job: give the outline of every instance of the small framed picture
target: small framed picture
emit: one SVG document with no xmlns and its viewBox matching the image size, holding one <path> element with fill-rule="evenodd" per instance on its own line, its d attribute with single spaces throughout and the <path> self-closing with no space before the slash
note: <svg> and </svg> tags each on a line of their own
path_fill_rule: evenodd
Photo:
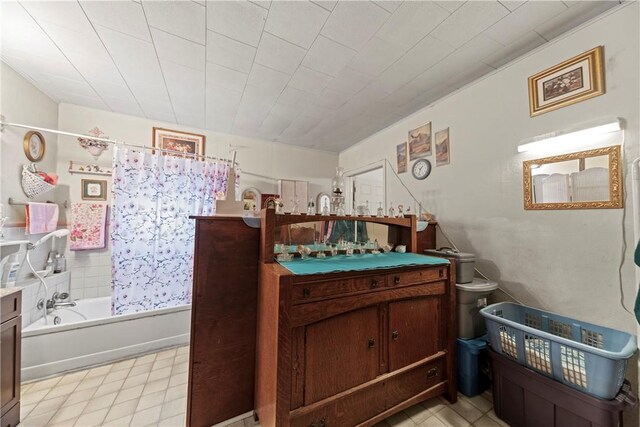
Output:
<svg viewBox="0 0 640 427">
<path fill-rule="evenodd" d="M 603 60 L 604 52 L 603 46 L 599 46 L 531 76 L 528 80 L 530 115 L 531 117 L 561 108 L 605 93 Z"/>
<path fill-rule="evenodd" d="M 407 173 L 407 143 L 403 142 L 402 144 L 397 145 L 397 173 Z"/>
<path fill-rule="evenodd" d="M 450 149 L 449 128 L 448 128 L 435 132 L 435 140 L 436 162 L 436 166 L 446 165 L 450 163 Z"/>
<path fill-rule="evenodd" d="M 83 200 L 106 201 L 107 199 L 107 180 L 102 180 L 82 179 L 81 184 L 82 192 L 81 197 Z"/>
<path fill-rule="evenodd" d="M 193 154 L 200 155 L 204 155 L 205 136 L 203 135 L 167 129 L 161 128 L 153 127 L 153 147 L 159 148 L 166 151 L 160 152 L 163 154 L 180 156 L 180 154 L 184 154 L 188 155 Z"/>
<path fill-rule="evenodd" d="M 418 158 L 431 155 L 432 151 L 431 143 L 432 133 L 432 129 L 431 122 L 426 124 L 408 132 L 409 150 L 409 159 L 412 161 Z"/>
</svg>

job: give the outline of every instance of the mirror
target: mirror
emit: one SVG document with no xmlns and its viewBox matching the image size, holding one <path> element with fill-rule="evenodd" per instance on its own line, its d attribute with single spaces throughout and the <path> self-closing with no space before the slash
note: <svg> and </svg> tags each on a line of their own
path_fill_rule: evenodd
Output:
<svg viewBox="0 0 640 427">
<path fill-rule="evenodd" d="M 275 242 L 285 244 L 292 250 L 298 244 L 307 245 L 316 244 L 324 242 L 335 244 L 341 241 L 350 242 L 357 242 L 364 243 L 369 242 L 373 243 L 377 241 L 379 245 L 397 242 L 397 236 L 390 234 L 390 229 L 387 225 L 361 221 L 357 221 L 336 220 L 334 221 L 317 221 L 313 222 L 299 223 L 283 226 L 279 229 L 275 230 Z"/>
<path fill-rule="evenodd" d="M 317 195 L 316 200 L 316 211 L 318 214 L 322 214 L 322 209 L 326 206 L 328 212 L 330 209 L 330 200 L 331 202 L 330 196 L 326 193 L 322 192 Z"/>
<path fill-rule="evenodd" d="M 244 211 L 248 211 L 256 215 L 260 212 L 261 206 L 261 192 L 257 189 L 253 187 L 248 187 L 242 192 L 241 199 L 244 204 Z"/>
<path fill-rule="evenodd" d="M 622 208 L 622 194 L 621 147 L 616 146 L 602 148 L 533 160 L 523 161 L 524 206 L 526 210 L 579 209 Z"/>
</svg>

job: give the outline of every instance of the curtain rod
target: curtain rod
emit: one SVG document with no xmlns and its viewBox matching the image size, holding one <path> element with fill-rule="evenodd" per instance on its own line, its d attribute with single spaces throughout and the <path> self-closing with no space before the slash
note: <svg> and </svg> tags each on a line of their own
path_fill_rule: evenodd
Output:
<svg viewBox="0 0 640 427">
<path fill-rule="evenodd" d="M 182 156 L 186 156 L 199 157 L 212 160 L 230 163 L 234 165 L 238 165 L 237 162 L 233 162 L 229 159 L 219 158 L 193 153 L 184 153 L 173 150 L 152 147 L 127 143 L 123 141 L 114 140 L 106 138 L 96 137 L 51 129 L 3 121 L 0 121 L 0 131 L 4 131 L 4 126 L 9 126 L 22 128 L 68 136 L 83 138 L 88 138 L 92 140 L 99 141 L 114 145 L 122 145 L 149 150 L 155 150 L 163 152 L 178 154 Z"/>
</svg>

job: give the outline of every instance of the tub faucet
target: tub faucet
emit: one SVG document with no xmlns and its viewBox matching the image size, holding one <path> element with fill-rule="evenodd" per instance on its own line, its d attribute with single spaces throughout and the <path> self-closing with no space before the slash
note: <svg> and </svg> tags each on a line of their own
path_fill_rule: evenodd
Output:
<svg viewBox="0 0 640 427">
<path fill-rule="evenodd" d="M 68 298 L 69 294 L 65 292 L 61 294 L 58 292 L 54 292 L 51 299 L 47 300 L 47 309 L 54 309 L 58 307 L 72 307 L 76 306 L 76 302 L 72 301 L 61 301 Z"/>
</svg>

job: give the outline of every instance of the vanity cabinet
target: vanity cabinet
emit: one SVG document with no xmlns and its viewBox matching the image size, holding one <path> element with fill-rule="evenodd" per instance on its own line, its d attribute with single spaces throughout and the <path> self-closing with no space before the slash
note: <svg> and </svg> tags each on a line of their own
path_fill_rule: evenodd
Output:
<svg viewBox="0 0 640 427">
<path fill-rule="evenodd" d="M 20 375 L 21 361 L 21 329 L 22 325 L 21 312 L 21 290 L 14 288 L 9 289 L 0 289 L 0 427 L 15 427 L 20 421 L 20 391 L 21 379 Z"/>
<path fill-rule="evenodd" d="M 272 221 L 279 222 L 263 212 L 263 244 L 258 299 L 255 412 L 262 426 L 318 427 L 339 426 L 369 426 L 421 401 L 443 394 L 452 402 L 456 402 L 455 349 L 456 324 L 455 295 L 455 265 L 445 260 L 440 264 L 304 275 L 296 275 L 278 263 L 270 262 L 269 239 L 264 237 L 273 227 Z M 412 245 L 409 232 L 407 244 Z"/>
</svg>

